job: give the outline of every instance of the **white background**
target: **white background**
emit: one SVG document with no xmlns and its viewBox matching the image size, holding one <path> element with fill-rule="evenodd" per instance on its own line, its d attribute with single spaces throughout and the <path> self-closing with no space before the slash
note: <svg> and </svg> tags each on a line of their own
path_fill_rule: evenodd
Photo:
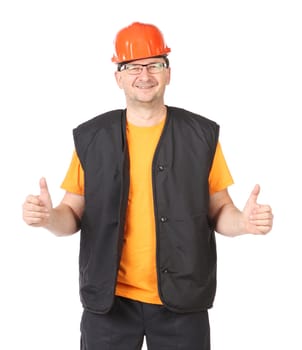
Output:
<svg viewBox="0 0 302 350">
<path fill-rule="evenodd" d="M 238 207 L 242 208 L 255 183 L 259 183 L 262 189 L 259 200 L 272 206 L 275 214 L 274 229 L 265 237 L 245 236 L 233 239 L 217 236 L 218 256 L 218 289 L 214 307 L 210 312 L 213 350 L 302 350 L 301 329 L 302 320 L 301 253 L 301 138 L 300 134 L 302 85 L 301 55 L 302 15 L 298 0 L 210 1 L 128 1 L 3 0 L 0 6 L 0 42 L 1 190 L 0 295 L 1 349 L 68 350 L 79 349 L 79 328 L 81 309 L 78 293 L 78 257 L 79 235 L 66 238 L 56 238 L 44 230 L 27 227 L 21 219 L 21 207 L 27 193 L 38 193 L 38 182 L 41 175 L 46 177 L 56 205 L 63 195 L 60 185 L 69 164 L 73 147 L 72 128 L 82 122 L 110 109 L 124 107 L 123 93 L 115 84 L 111 59 L 115 34 L 118 30 L 134 21 L 152 22 L 161 29 L 171 50 L 172 81 L 167 90 L 166 103 L 186 108 L 215 120 L 221 125 L 221 143 L 235 182 L 229 191 Z"/>
</svg>

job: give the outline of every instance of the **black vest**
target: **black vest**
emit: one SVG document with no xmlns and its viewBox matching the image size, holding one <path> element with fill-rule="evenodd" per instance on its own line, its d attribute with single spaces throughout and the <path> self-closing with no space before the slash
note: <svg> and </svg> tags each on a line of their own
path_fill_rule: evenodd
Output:
<svg viewBox="0 0 302 350">
<path fill-rule="evenodd" d="M 185 110 L 173 107 L 168 107 L 167 119 L 153 159 L 152 174 L 157 247 L 156 256 L 159 295 L 164 305 L 175 312 L 193 312 L 207 309 L 212 306 L 216 290 L 216 249 L 214 228 L 208 217 L 209 196 L 208 179 L 218 139 L 219 127 L 215 122 Z M 80 294 L 83 307 L 93 312 L 104 313 L 108 312 L 113 304 L 117 277 L 123 243 L 123 236 L 129 188 L 129 160 L 125 128 L 126 110 L 114 110 L 101 115 L 82 124 L 73 130 L 76 150 L 84 171 L 85 183 L 85 208 L 82 219 L 79 263 L 80 267 Z"/>
</svg>

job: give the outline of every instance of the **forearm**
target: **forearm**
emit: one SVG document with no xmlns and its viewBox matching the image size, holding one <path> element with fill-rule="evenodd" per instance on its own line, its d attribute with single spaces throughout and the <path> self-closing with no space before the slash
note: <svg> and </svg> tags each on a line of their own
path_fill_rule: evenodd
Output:
<svg viewBox="0 0 302 350">
<path fill-rule="evenodd" d="M 213 221 L 216 232 L 232 237 L 244 234 L 266 234 L 271 230 L 273 222 L 273 215 L 271 207 L 268 205 L 257 204 L 257 199 L 260 189 L 259 185 L 256 185 L 250 195 L 242 211 L 237 208 L 234 204 L 226 190 L 221 191 L 211 195 L 210 199 L 209 216 Z"/>
<path fill-rule="evenodd" d="M 243 213 L 232 203 L 228 203 L 221 207 L 221 208 L 214 219 L 215 227 L 216 232 L 226 236 L 233 237 L 244 234 L 245 228 L 245 221 Z"/>
<path fill-rule="evenodd" d="M 80 220 L 71 207 L 63 203 L 54 208 L 50 212 L 48 221 L 44 227 L 46 229 L 58 236 L 65 236 L 70 235 L 75 233 L 79 230 L 80 226 Z"/>
</svg>

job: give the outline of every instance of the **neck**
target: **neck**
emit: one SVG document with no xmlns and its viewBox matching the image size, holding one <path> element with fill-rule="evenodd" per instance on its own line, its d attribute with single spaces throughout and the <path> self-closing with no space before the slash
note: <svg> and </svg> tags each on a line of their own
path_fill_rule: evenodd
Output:
<svg viewBox="0 0 302 350">
<path fill-rule="evenodd" d="M 127 120 L 128 122 L 137 126 L 153 126 L 161 122 L 166 115 L 166 105 L 162 105 L 155 108 L 150 109 L 141 107 L 142 108 L 136 108 L 134 109 L 127 107 L 127 113 L 126 111 Z"/>
</svg>

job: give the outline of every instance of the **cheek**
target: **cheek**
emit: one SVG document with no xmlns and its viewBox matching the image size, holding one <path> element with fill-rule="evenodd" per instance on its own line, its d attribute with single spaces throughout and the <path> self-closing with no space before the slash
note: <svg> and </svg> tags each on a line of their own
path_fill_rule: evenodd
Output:
<svg viewBox="0 0 302 350">
<path fill-rule="evenodd" d="M 167 71 L 166 80 L 166 85 L 169 85 L 170 83 L 171 76 L 170 72 L 170 68 L 168 72 Z"/>
<path fill-rule="evenodd" d="M 129 88 L 129 82 L 123 79 L 121 79 L 118 83 L 119 88 L 125 91 L 127 91 Z"/>
<path fill-rule="evenodd" d="M 123 89 L 121 82 L 117 80 L 117 84 L 120 89 Z"/>
<path fill-rule="evenodd" d="M 123 89 L 123 79 L 122 75 L 118 72 L 115 72 L 115 77 L 117 85 L 122 89 Z"/>
<path fill-rule="evenodd" d="M 119 75 L 117 76 L 116 77 L 116 81 L 120 89 L 127 90 L 129 90 L 129 87 L 130 89 L 133 83 L 133 80 L 127 79 L 129 77 L 121 76 L 123 75 Z"/>
<path fill-rule="evenodd" d="M 162 79 L 160 83 L 160 85 L 164 87 L 168 85 L 169 85 L 170 81 L 170 76 L 167 75 L 167 76 Z"/>
</svg>

